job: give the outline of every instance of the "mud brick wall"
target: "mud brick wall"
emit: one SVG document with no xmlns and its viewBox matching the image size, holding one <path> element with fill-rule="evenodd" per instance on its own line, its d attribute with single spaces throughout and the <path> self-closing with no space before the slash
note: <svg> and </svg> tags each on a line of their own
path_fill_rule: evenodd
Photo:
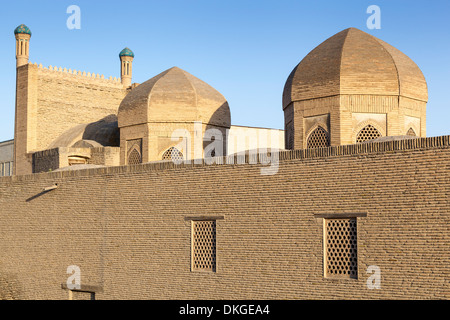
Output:
<svg viewBox="0 0 450 320">
<path fill-rule="evenodd" d="M 170 162 L 63 172 L 57 172 L 0 178 L 0 299 L 68 299 L 69 294 L 64 285 L 68 279 L 67 266 L 80 266 L 82 287 L 95 294 L 95 299 L 449 299 L 450 252 L 448 248 L 450 217 L 450 136 L 282 152 L 277 173 L 273 175 L 260 175 L 264 164 L 176 165 Z M 323 218 L 357 215 L 357 278 L 329 278 L 324 275 Z M 216 219 L 216 272 L 191 272 L 191 220 L 205 218 Z M 368 266 L 378 266 L 381 271 L 381 289 L 367 289 Z M 58 188 L 47 192 L 42 190 L 57 183 Z"/>
</svg>

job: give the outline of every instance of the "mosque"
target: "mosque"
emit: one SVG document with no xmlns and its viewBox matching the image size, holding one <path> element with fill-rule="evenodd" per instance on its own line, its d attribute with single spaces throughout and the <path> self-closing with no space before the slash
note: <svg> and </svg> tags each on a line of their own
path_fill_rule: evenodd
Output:
<svg viewBox="0 0 450 320">
<path fill-rule="evenodd" d="M 170 68 L 140 84 L 132 81 L 134 54 L 128 47 L 119 52 L 121 79 L 54 66 L 45 67 L 29 61 L 31 31 L 26 25 L 15 28 L 17 66 L 15 139 L 0 144 L 0 197 L 0 298 L 7 299 L 390 299 L 449 299 L 449 219 L 450 147 L 449 136 L 426 138 L 427 83 L 419 67 L 406 55 L 386 42 L 355 28 L 343 30 L 321 43 L 295 66 L 286 81 L 280 108 L 284 113 L 284 130 L 232 126 L 229 103 L 220 92 L 188 72 L 177 67 Z M 74 264 L 82 274 L 79 286 L 70 286 L 66 269 Z M 267 175 L 261 174 L 268 163 L 276 164 L 276 171 Z M 379 270 L 377 281 L 370 287 L 370 270 Z"/>
</svg>

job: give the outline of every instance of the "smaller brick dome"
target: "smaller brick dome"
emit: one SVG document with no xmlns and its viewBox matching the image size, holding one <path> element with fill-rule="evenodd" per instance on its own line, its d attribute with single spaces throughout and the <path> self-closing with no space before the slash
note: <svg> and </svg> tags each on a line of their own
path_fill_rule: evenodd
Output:
<svg viewBox="0 0 450 320">
<path fill-rule="evenodd" d="M 119 57 L 128 56 L 133 57 L 134 59 L 134 54 L 132 50 L 127 47 L 125 48 L 119 53 Z"/>
<path fill-rule="evenodd" d="M 187 72 L 177 67 L 173 67 L 139 85 L 130 92 L 124 99 L 120 105 L 118 113 L 118 118 L 119 128 L 146 123 L 157 122 L 186 123 L 201 122 L 205 124 L 229 128 L 231 125 L 231 118 L 229 106 L 227 101 L 222 94 L 206 83 Z"/>
<path fill-rule="evenodd" d="M 29 34 L 31 36 L 32 34 L 30 30 L 26 25 L 22 24 L 20 25 L 14 30 L 14 34 Z"/>
</svg>

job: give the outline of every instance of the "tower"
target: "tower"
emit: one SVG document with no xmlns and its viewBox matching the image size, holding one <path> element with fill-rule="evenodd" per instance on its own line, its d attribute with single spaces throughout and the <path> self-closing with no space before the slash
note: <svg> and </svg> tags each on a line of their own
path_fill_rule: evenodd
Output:
<svg viewBox="0 0 450 320">
<path fill-rule="evenodd" d="M 15 36 L 16 40 L 16 58 L 17 62 L 16 66 L 19 67 L 28 63 L 29 57 L 29 42 L 32 34 L 30 30 L 26 25 L 22 24 L 21 25 L 17 27 L 14 31 Z"/>
<path fill-rule="evenodd" d="M 132 63 L 134 58 L 134 54 L 129 48 L 125 48 L 120 52 L 119 56 L 121 61 L 121 80 L 124 87 L 127 88 L 131 86 L 132 82 Z"/>
</svg>

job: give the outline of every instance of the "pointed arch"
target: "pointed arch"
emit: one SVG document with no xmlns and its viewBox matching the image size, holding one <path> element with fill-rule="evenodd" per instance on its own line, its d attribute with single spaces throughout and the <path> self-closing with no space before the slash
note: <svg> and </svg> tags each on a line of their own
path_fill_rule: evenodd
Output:
<svg viewBox="0 0 450 320">
<path fill-rule="evenodd" d="M 167 150 L 164 153 L 162 157 L 162 160 L 177 161 L 179 162 L 185 160 L 181 151 L 174 147 L 172 147 Z"/>
<path fill-rule="evenodd" d="M 134 165 L 141 164 L 142 162 L 142 158 L 140 152 L 136 149 L 138 148 L 133 147 L 131 151 L 128 156 L 128 165 Z"/>
<path fill-rule="evenodd" d="M 322 148 L 329 147 L 330 145 L 330 137 L 328 131 L 325 130 L 322 126 L 318 125 L 308 136 L 307 141 L 307 147 L 308 149 L 317 148 Z"/>
<path fill-rule="evenodd" d="M 361 143 L 372 140 L 382 137 L 382 135 L 380 131 L 373 125 L 372 124 L 368 124 L 359 131 L 356 137 L 356 143 Z"/>
</svg>

